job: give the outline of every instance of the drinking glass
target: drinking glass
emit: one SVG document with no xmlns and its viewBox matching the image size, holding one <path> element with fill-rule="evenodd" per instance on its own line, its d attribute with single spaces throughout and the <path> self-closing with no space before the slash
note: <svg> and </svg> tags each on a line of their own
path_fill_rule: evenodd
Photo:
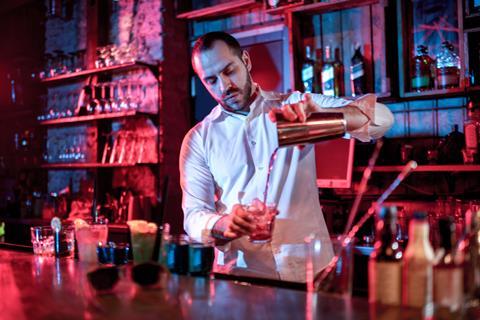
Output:
<svg viewBox="0 0 480 320">
<path fill-rule="evenodd" d="M 54 232 L 50 226 L 39 226 L 30 228 L 31 234 L 31 240 L 33 247 L 33 251 L 35 255 L 44 256 L 54 256 L 55 252 L 54 245 L 55 245 L 54 236 Z M 60 250 L 60 256 L 65 257 L 74 257 L 74 232 L 72 228 L 67 227 L 60 230 L 60 242 L 59 246 Z"/>
<path fill-rule="evenodd" d="M 98 223 L 88 222 L 84 220 L 80 219 L 76 219 L 74 223 L 75 225 L 75 234 L 77 242 L 79 260 L 84 262 L 91 263 L 97 263 L 97 247 L 99 243 L 106 243 L 108 234 L 108 227 L 102 221 Z"/>
<path fill-rule="evenodd" d="M 352 288 L 353 254 L 353 242 L 339 239 L 331 239 L 327 237 L 315 236 L 310 236 L 305 239 L 305 258 L 306 282 L 308 291 L 316 291 L 339 295 L 342 297 L 347 297 L 351 296 Z"/>
<path fill-rule="evenodd" d="M 272 233 L 274 225 L 275 217 L 278 213 L 277 209 L 275 204 L 269 204 L 265 205 L 260 200 L 256 199 L 249 205 L 243 207 L 252 216 L 257 228 L 255 230 L 249 237 L 250 242 L 259 244 L 266 243 L 270 242 L 272 237 Z"/>
<path fill-rule="evenodd" d="M 150 261 L 152 260 L 155 244 L 157 233 L 157 225 L 151 221 L 150 223 L 144 220 L 132 220 L 127 222 L 128 227 L 129 226 L 131 238 L 133 257 L 134 263 L 137 264 Z"/>
</svg>

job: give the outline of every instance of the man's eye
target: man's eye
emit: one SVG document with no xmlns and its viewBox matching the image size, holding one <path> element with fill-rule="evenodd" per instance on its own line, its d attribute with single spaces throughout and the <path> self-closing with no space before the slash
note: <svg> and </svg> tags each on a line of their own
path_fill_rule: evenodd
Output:
<svg viewBox="0 0 480 320">
<path fill-rule="evenodd" d="M 210 78 L 212 79 L 208 79 L 207 82 L 209 85 L 212 85 L 216 83 L 216 78 Z"/>
</svg>

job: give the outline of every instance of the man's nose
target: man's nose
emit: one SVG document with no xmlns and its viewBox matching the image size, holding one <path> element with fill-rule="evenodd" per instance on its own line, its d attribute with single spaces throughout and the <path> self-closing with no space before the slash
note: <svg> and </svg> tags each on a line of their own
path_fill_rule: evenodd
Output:
<svg viewBox="0 0 480 320">
<path fill-rule="evenodd" d="M 223 76 L 220 76 L 220 89 L 222 93 L 222 94 L 226 94 L 228 90 L 229 90 L 231 86 L 231 82 L 229 78 L 225 76 L 221 75 Z"/>
</svg>

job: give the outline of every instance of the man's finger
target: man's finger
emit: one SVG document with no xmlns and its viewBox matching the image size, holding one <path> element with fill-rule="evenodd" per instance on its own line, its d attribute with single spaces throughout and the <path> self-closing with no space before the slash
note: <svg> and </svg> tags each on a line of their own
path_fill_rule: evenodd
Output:
<svg viewBox="0 0 480 320">
<path fill-rule="evenodd" d="M 289 104 L 285 104 L 287 105 L 283 105 L 281 109 L 282 111 L 282 113 L 286 120 L 293 122 L 293 121 L 297 120 L 298 116 L 297 115 L 294 111 L 293 109 L 293 105 Z"/>
<path fill-rule="evenodd" d="M 276 123 L 277 119 L 277 114 L 283 114 L 282 110 L 280 109 L 274 108 L 269 111 L 268 115 L 270 119 L 273 123 Z"/>
<path fill-rule="evenodd" d="M 306 117 L 310 116 L 309 115 L 309 113 L 313 112 L 316 110 L 317 110 L 318 105 L 316 103 L 313 99 L 310 93 L 306 93 L 304 96 L 304 100 L 305 106 L 304 111 L 305 109 Z"/>
<path fill-rule="evenodd" d="M 299 121 L 301 122 L 305 122 L 306 120 L 305 104 L 304 102 L 300 102 L 297 104 L 292 105 L 293 109 L 297 116 Z"/>
<path fill-rule="evenodd" d="M 238 216 L 234 216 L 232 220 L 233 224 L 234 225 L 239 227 L 244 230 L 248 231 L 252 231 L 254 230 L 254 226 L 251 221 L 252 220 L 247 217 L 243 218 Z"/>
</svg>

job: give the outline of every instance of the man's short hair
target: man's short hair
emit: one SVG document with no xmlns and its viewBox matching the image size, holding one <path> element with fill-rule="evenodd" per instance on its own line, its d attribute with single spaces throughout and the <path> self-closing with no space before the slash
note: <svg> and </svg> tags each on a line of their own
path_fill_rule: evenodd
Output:
<svg viewBox="0 0 480 320">
<path fill-rule="evenodd" d="M 193 58 L 195 55 L 212 48 L 215 41 L 221 41 L 225 43 L 229 47 L 232 52 L 240 58 L 242 57 L 242 53 L 243 51 L 238 41 L 234 37 L 229 34 L 225 32 L 210 32 L 203 35 L 195 41 L 192 51 L 192 66 L 193 64 Z"/>
</svg>

